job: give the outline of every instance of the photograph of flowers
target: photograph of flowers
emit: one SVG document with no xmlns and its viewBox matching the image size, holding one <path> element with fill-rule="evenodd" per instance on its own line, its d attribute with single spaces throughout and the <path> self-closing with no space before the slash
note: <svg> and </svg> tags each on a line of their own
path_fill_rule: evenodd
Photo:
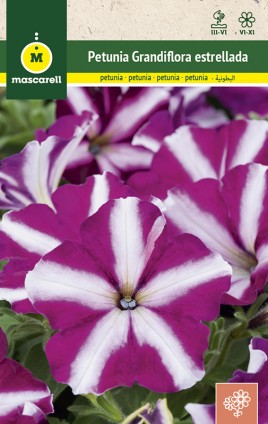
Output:
<svg viewBox="0 0 268 424">
<path fill-rule="evenodd" d="M 68 100 L 51 101 L 31 100 L 6 100 L 4 88 L 0 89 L 0 255 L 0 424 L 100 424 L 111 423 L 134 424 L 215 424 L 215 384 L 228 382 L 259 383 L 258 424 L 268 424 L 268 87 L 220 87 L 195 86 L 181 87 L 72 87 L 68 88 Z M 224 403 L 226 410 L 241 415 L 250 398 L 237 392 Z"/>
</svg>

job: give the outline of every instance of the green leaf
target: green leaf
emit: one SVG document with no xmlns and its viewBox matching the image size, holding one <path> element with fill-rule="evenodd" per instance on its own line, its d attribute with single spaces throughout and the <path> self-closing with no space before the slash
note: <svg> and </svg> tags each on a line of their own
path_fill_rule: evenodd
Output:
<svg viewBox="0 0 268 424">
<path fill-rule="evenodd" d="M 158 393 L 152 392 L 138 385 L 134 385 L 134 386 L 130 388 L 126 387 L 119 388 L 111 390 L 111 393 L 117 404 L 119 404 L 125 416 L 129 415 L 134 411 L 138 409 L 142 406 L 149 402 L 154 405 L 158 399 L 165 396 L 165 394 Z"/>
<path fill-rule="evenodd" d="M 249 308 L 247 312 L 247 316 L 248 320 L 252 319 L 256 314 L 265 301 L 267 301 L 268 297 L 268 294 L 266 293 L 262 294 L 261 294 L 256 300 Z"/>
<path fill-rule="evenodd" d="M 185 390 L 181 390 L 180 392 L 167 394 L 166 397 L 168 402 L 168 406 L 170 410 L 174 417 L 182 419 L 186 412 L 184 408 L 187 403 L 207 403 L 214 402 L 214 387 L 211 387 L 207 384 L 203 382 L 199 382 L 194 386 Z"/>
<path fill-rule="evenodd" d="M 20 151 L 26 143 L 35 139 L 35 131 L 39 128 L 47 129 L 55 120 L 56 116 L 56 103 L 42 100 L 7 100 L 0 96 L 0 157 L 2 158 Z"/>
<path fill-rule="evenodd" d="M 28 353 L 24 362 L 24 366 L 30 370 L 35 376 L 45 382 L 53 393 L 54 397 L 54 403 L 57 399 L 66 388 L 67 386 L 56 382 L 52 376 L 48 362 L 42 346 L 42 344 L 37 344 L 32 347 Z"/>
<path fill-rule="evenodd" d="M 94 416 L 93 420 L 89 421 L 88 417 L 81 417 L 76 419 L 73 423 L 74 424 L 90 424 L 90 422 L 96 424 L 107 424 L 107 420 L 104 418 L 96 416 Z"/>
</svg>

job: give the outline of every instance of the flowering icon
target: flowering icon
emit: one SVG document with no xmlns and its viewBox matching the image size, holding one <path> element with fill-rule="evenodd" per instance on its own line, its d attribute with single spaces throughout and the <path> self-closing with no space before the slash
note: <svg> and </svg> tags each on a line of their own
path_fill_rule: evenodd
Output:
<svg viewBox="0 0 268 424">
<path fill-rule="evenodd" d="M 253 16 L 252 12 L 242 12 L 240 18 L 238 20 L 243 28 L 247 28 L 245 27 L 251 28 L 256 20 Z"/>
<path fill-rule="evenodd" d="M 223 404 L 225 408 L 226 409 L 230 411 L 234 411 L 233 414 L 236 418 L 239 418 L 243 414 L 241 410 L 244 408 L 248 407 L 251 400 L 250 396 L 249 398 L 249 393 L 240 389 L 240 390 L 234 392 L 232 396 L 226 397 L 223 403 Z"/>
</svg>

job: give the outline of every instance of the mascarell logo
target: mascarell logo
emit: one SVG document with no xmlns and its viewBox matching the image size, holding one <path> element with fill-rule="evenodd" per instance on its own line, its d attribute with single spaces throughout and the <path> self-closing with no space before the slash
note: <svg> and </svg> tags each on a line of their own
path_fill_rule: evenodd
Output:
<svg viewBox="0 0 268 424">
<path fill-rule="evenodd" d="M 51 65 L 53 60 L 53 56 L 51 51 L 49 47 L 45 44 L 38 41 L 39 39 L 39 35 L 37 31 L 35 34 L 35 41 L 25 46 L 21 54 L 21 62 L 23 67 L 29 72 L 35 74 L 40 74 L 48 70 Z"/>
</svg>

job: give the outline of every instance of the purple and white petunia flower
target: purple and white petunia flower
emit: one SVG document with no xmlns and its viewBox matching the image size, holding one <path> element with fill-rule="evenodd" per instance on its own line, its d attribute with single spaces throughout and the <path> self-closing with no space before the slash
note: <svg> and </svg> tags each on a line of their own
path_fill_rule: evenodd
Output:
<svg viewBox="0 0 268 424">
<path fill-rule="evenodd" d="M 52 400 L 52 396 L 47 386 L 42 382 L 34 377 L 30 372 L 17 362 L 11 359 L 7 358 L 8 348 L 7 339 L 4 333 L 0 328 L 0 411 L 0 424 L 13 424 L 17 423 L 34 424 L 47 424 L 46 415 L 53 412 Z"/>
<path fill-rule="evenodd" d="M 19 211 L 14 211 L 4 214 L 0 227 L 0 243 L 1 259 L 9 259 L 8 263 L 0 274 L 0 299 L 8 300 L 16 311 L 25 313 L 34 311 L 24 287 L 24 282 L 27 272 L 33 268 L 40 258 L 66 240 L 79 240 L 79 229 L 83 221 L 98 210 L 100 206 L 110 199 L 131 196 L 132 192 L 129 188 L 120 182 L 117 177 L 109 173 L 101 175 L 96 175 L 88 178 L 85 184 L 79 185 L 65 185 L 60 187 L 52 194 L 51 201 L 52 208 L 42 204 L 33 204 Z"/>
<path fill-rule="evenodd" d="M 247 371 L 238 370 L 234 372 L 232 379 L 229 380 L 230 383 L 258 383 L 258 424 L 268 424 L 268 388 L 267 384 L 268 376 L 268 340 L 260 338 L 253 338 L 249 346 L 250 355 L 250 359 Z M 215 424 L 215 405 L 187 404 L 185 408 L 191 415 L 195 424 Z"/>
<path fill-rule="evenodd" d="M 46 352 L 54 378 L 71 386 L 75 394 L 92 392 L 98 394 L 117 386 L 131 386 L 136 383 L 155 391 L 170 392 L 189 387 L 204 376 L 203 355 L 208 345 L 209 328 L 199 321 L 213 319 L 218 315 L 221 296 L 230 286 L 230 266 L 217 254 L 210 252 L 195 236 L 185 235 L 172 240 L 167 239 L 165 220 L 159 208 L 152 204 L 133 197 L 109 201 L 81 225 L 81 243 L 67 241 L 45 256 L 26 277 L 26 290 L 37 311 L 45 315 L 53 328 L 60 331 L 48 341 Z"/>
<path fill-rule="evenodd" d="M 131 144 L 132 138 L 142 125 L 158 110 L 168 106 L 169 94 L 168 89 L 155 87 L 133 88 L 123 91 L 119 88 L 109 87 L 104 87 L 100 89 L 93 88 L 69 87 L 67 101 L 58 101 L 58 111 L 61 116 L 50 131 L 59 135 L 66 134 L 66 128 L 70 129 L 68 135 L 71 135 L 72 120 L 77 118 L 74 116 L 88 110 L 98 116 L 98 118 L 88 132 L 88 142 L 80 146 L 81 154 L 81 163 L 77 162 L 74 172 L 67 174 L 71 180 L 79 181 L 89 175 L 99 172 L 110 171 L 117 175 L 121 175 L 138 170 L 149 169 L 152 158 L 152 151 L 146 148 Z M 87 143 L 87 153 L 85 151 Z"/>
<path fill-rule="evenodd" d="M 0 166 L 0 209 L 12 209 L 16 210 L 24 207 L 32 203 L 45 203 L 52 207 L 51 195 L 57 188 L 61 178 L 68 164 L 72 161 L 74 153 L 94 119 L 90 114 L 84 114 L 83 121 L 79 127 L 75 127 L 73 135 L 70 139 L 66 140 L 55 136 L 49 136 L 46 140 L 41 143 L 37 141 L 29 142 L 21 152 L 13 155 L 2 160 Z"/>
<path fill-rule="evenodd" d="M 164 202 L 166 209 L 165 214 L 167 218 L 181 233 L 190 232 L 198 237 L 213 251 L 220 253 L 225 260 L 231 265 L 233 270 L 232 283 L 230 290 L 223 299 L 223 303 L 240 304 L 249 304 L 254 301 L 258 292 L 262 290 L 268 279 L 268 167 L 258 164 L 250 164 L 236 167 L 225 175 L 221 183 L 215 180 L 207 179 L 194 183 L 179 185 L 168 191 L 168 195 Z"/>
<path fill-rule="evenodd" d="M 128 184 L 133 187 L 138 194 L 143 193 L 149 193 L 157 196 L 161 196 L 164 190 L 172 187 L 180 183 L 195 182 L 205 178 L 221 179 L 227 171 L 237 166 L 253 162 L 268 165 L 268 121 L 250 121 L 243 120 L 239 121 L 233 121 L 219 130 L 199 128 L 192 126 L 183 126 L 179 128 L 171 135 L 165 138 L 163 145 L 155 155 L 152 164 L 150 173 L 137 173 L 129 179 Z M 153 186 L 150 181 L 159 179 L 161 183 L 160 191 L 158 185 Z M 144 182 L 149 181 L 147 191 Z"/>
</svg>

